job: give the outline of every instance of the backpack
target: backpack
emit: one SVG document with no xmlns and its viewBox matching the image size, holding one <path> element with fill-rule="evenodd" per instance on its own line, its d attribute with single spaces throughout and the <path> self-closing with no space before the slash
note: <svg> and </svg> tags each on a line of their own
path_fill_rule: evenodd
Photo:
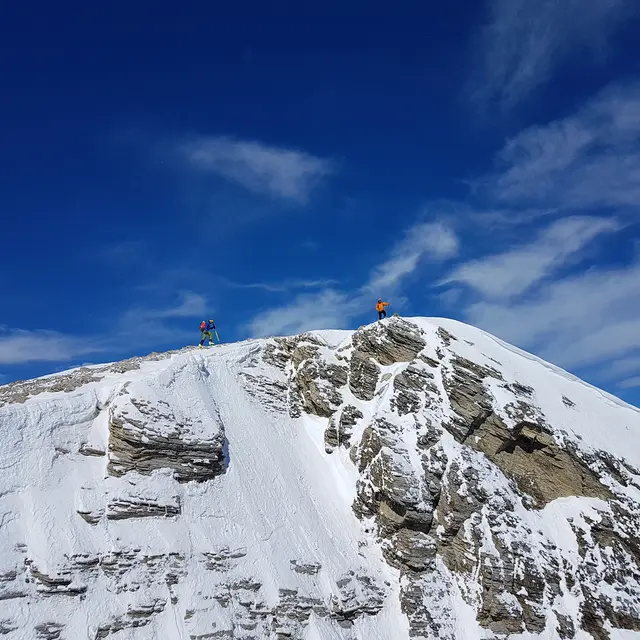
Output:
<svg viewBox="0 0 640 640">
<path fill-rule="evenodd" d="M 202 321 L 200 325 L 200 329 L 201 331 L 205 331 L 206 327 L 206 322 L 204 321 Z"/>
</svg>

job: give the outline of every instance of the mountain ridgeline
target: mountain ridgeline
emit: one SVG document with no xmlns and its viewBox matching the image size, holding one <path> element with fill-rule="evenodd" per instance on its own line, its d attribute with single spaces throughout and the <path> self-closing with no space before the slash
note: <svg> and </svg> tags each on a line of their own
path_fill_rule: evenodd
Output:
<svg viewBox="0 0 640 640">
<path fill-rule="evenodd" d="M 362 640 L 520 638 L 622 640 L 640 635 L 640 414 L 635 408 L 482 331 L 451 320 L 394 317 L 352 332 L 327 331 L 158 354 L 0 386 L 0 637 L 10 639 L 219 640 Z"/>
</svg>

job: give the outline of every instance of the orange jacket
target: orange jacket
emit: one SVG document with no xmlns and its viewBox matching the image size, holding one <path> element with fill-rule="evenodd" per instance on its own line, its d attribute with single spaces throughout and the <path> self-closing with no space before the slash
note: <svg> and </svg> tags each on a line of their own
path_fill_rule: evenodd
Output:
<svg viewBox="0 0 640 640">
<path fill-rule="evenodd" d="M 383 311 L 389 304 L 388 302 L 378 302 L 376 305 L 376 310 L 379 312 Z"/>
</svg>

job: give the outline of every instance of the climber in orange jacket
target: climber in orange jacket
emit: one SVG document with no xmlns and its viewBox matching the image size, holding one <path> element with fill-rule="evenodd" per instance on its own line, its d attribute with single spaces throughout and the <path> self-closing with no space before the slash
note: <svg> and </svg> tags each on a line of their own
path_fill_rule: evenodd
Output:
<svg viewBox="0 0 640 640">
<path fill-rule="evenodd" d="M 383 302 L 382 299 L 379 299 L 376 305 L 376 309 L 378 313 L 379 319 L 380 320 L 386 317 L 386 312 L 385 307 L 386 307 L 390 306 L 388 302 Z"/>
</svg>

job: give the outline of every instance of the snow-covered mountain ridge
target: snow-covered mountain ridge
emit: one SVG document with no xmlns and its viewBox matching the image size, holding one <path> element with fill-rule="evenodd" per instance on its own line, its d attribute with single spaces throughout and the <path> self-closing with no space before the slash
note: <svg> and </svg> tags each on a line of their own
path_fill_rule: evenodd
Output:
<svg viewBox="0 0 640 640">
<path fill-rule="evenodd" d="M 92 366 L 0 388 L 0 636 L 10 639 L 310 639 L 389 640 L 411 638 L 469 639 L 490 638 L 640 638 L 640 413 L 635 408 L 473 327 L 445 319 L 394 318 L 350 332 L 330 331 L 159 354 L 108 365 Z"/>
</svg>

